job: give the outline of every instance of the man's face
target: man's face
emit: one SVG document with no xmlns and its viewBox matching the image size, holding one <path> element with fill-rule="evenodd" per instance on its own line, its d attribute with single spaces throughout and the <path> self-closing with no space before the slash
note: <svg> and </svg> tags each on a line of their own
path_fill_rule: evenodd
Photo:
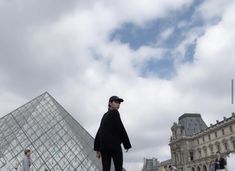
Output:
<svg viewBox="0 0 235 171">
<path fill-rule="evenodd" d="M 112 108 L 118 110 L 120 107 L 120 101 L 114 101 L 110 102 L 111 109 Z"/>
</svg>

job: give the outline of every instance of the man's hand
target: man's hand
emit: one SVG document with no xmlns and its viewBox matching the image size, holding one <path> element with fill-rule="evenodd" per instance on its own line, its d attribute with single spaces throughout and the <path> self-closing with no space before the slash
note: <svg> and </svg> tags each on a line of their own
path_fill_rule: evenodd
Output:
<svg viewBox="0 0 235 171">
<path fill-rule="evenodd" d="M 96 156 L 99 160 L 101 157 L 101 153 L 98 151 L 96 151 Z"/>
<path fill-rule="evenodd" d="M 126 154 L 129 150 L 130 149 L 125 149 Z"/>
</svg>

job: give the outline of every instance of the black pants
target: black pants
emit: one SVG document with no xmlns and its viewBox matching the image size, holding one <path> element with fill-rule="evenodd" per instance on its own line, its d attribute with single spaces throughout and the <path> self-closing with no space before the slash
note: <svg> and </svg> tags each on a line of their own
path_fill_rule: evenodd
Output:
<svg viewBox="0 0 235 171">
<path fill-rule="evenodd" d="M 101 153 L 102 161 L 103 171 L 110 171 L 111 165 L 111 159 L 113 159 L 114 167 L 115 167 L 115 171 L 122 171 L 123 167 L 123 155 L 121 145 L 120 148 L 113 150 L 102 150 Z"/>
</svg>

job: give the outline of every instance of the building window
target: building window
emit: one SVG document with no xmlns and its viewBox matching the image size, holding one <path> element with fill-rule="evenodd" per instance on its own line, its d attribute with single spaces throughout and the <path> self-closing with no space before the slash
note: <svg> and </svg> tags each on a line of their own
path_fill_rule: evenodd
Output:
<svg viewBox="0 0 235 171">
<path fill-rule="evenodd" d="M 228 143 L 226 142 L 225 141 L 224 145 L 226 152 L 228 149 Z"/>
<path fill-rule="evenodd" d="M 211 154 L 213 154 L 213 145 L 211 143 L 209 146 Z"/>
<path fill-rule="evenodd" d="M 217 139 L 217 132 L 215 132 L 215 136 Z"/>
<path fill-rule="evenodd" d="M 222 131 L 222 135 L 225 135 L 225 132 L 223 128 Z"/>
<path fill-rule="evenodd" d="M 231 124 L 230 127 L 230 132 L 233 132 L 233 128 Z"/>
<path fill-rule="evenodd" d="M 220 148 L 220 144 L 218 142 L 216 145 L 217 151 L 221 152 L 220 151 L 221 149 Z"/>
<path fill-rule="evenodd" d="M 197 139 L 197 144 L 199 144 L 199 139 Z"/>
<path fill-rule="evenodd" d="M 174 152 L 172 152 L 172 157 L 173 163 L 176 163 L 176 153 Z"/>
<path fill-rule="evenodd" d="M 181 158 L 180 152 L 177 152 L 177 163 L 181 163 L 181 159 L 180 156 Z"/>
<path fill-rule="evenodd" d="M 201 150 L 198 151 L 199 157 L 200 159 L 202 156 Z"/>
<path fill-rule="evenodd" d="M 211 136 L 212 135 L 208 134 L 208 139 L 211 140 Z"/>
<path fill-rule="evenodd" d="M 207 148 L 205 147 L 203 148 L 205 157 L 207 156 Z"/>
<path fill-rule="evenodd" d="M 235 139 L 232 138 L 231 140 L 232 142 L 233 147 L 235 150 Z"/>
<path fill-rule="evenodd" d="M 184 162 L 183 154 L 184 153 L 180 152 L 180 164 L 183 164 Z"/>
<path fill-rule="evenodd" d="M 203 135 L 203 142 L 205 142 L 205 137 Z"/>
<path fill-rule="evenodd" d="M 188 154 L 190 154 L 190 161 L 193 161 L 194 159 L 194 155 L 192 151 Z"/>
<path fill-rule="evenodd" d="M 205 171 L 207 171 L 207 169 L 206 165 L 204 165 L 202 170 Z"/>
</svg>

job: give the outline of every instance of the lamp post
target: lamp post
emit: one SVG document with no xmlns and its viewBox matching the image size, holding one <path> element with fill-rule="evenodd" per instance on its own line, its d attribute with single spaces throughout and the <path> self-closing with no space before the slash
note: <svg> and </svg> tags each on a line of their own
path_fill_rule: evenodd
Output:
<svg viewBox="0 0 235 171">
<path fill-rule="evenodd" d="M 231 101 L 232 105 L 234 102 L 233 103 L 234 99 L 234 80 L 232 78 L 231 83 Z"/>
</svg>

